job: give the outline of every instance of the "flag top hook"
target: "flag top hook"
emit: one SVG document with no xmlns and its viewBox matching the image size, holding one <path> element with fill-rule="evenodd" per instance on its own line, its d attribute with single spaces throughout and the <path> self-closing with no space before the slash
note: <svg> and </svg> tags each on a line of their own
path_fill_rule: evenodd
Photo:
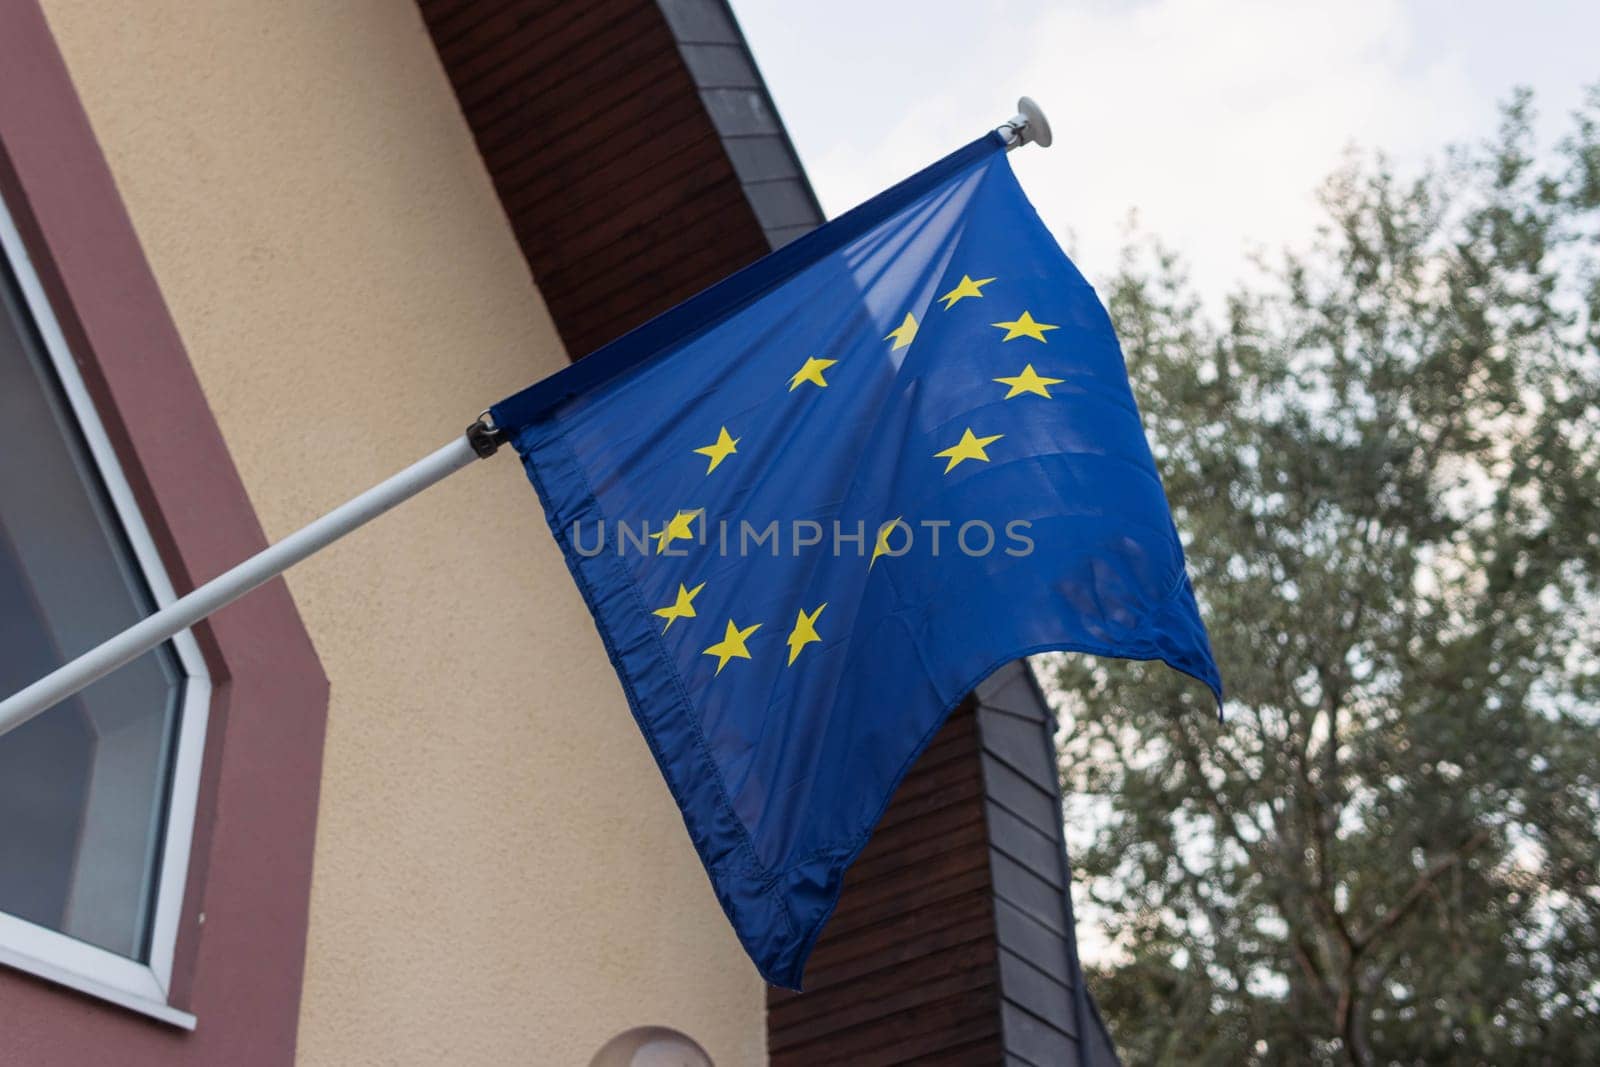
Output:
<svg viewBox="0 0 1600 1067">
<path fill-rule="evenodd" d="M 476 421 L 466 429 L 465 435 L 475 454 L 480 458 L 488 458 L 494 455 L 502 444 L 507 443 L 508 437 L 504 430 L 496 426 L 491 412 L 487 409 L 480 413 Z"/>
<path fill-rule="evenodd" d="M 1035 143 L 1046 149 L 1053 143 L 1053 136 L 1049 122 L 1042 109 L 1031 97 L 1024 96 L 1018 99 L 1016 114 L 997 129 L 1006 140 L 1008 151 L 1029 143 Z"/>
</svg>

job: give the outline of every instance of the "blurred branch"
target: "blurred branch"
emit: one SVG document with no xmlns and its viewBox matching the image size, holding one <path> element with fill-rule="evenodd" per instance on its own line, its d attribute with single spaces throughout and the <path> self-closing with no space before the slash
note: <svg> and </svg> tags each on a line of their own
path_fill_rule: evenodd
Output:
<svg viewBox="0 0 1600 1067">
<path fill-rule="evenodd" d="M 1389 910 L 1368 929 L 1354 938 L 1356 952 L 1363 952 L 1378 939 L 1391 933 L 1415 911 L 1436 881 L 1466 859 L 1474 852 L 1492 838 L 1492 829 L 1485 827 L 1475 833 L 1453 851 L 1437 860 L 1422 872 L 1398 904 Z"/>
</svg>

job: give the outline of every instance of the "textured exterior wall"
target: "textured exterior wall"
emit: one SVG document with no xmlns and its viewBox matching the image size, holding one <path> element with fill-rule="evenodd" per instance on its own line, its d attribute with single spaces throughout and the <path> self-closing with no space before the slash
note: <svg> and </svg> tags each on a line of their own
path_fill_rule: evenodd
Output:
<svg viewBox="0 0 1600 1067">
<path fill-rule="evenodd" d="M 729 932 L 516 462 L 509 454 L 470 469 L 294 571 L 288 580 L 332 685 L 299 1048 L 301 1063 L 582 1063 L 614 1033 L 643 1023 L 676 1027 L 697 1039 L 722 1065 L 764 1062 L 763 987 Z M 269 537 L 275 539 L 458 433 L 482 406 L 565 363 L 565 354 L 526 270 L 415 6 L 406 0 L 156 1 L 110 7 L 96 0 L 49 0 L 44 6 L 199 377 Z"/>
</svg>

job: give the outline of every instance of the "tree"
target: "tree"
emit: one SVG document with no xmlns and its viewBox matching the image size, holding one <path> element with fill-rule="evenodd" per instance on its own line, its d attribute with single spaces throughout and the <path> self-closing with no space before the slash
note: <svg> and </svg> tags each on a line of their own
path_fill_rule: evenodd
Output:
<svg viewBox="0 0 1600 1067">
<path fill-rule="evenodd" d="M 1210 324 L 1172 256 L 1156 251 L 1129 256 L 1107 292 L 1229 693 L 1222 723 L 1202 687 L 1161 666 L 1057 656 L 1042 664 L 1064 712 L 1061 770 L 1072 812 L 1094 811 L 1092 839 L 1073 859 L 1114 948 L 1090 978 L 1124 1053 L 1132 1063 L 1600 1063 L 1600 374 L 1600 87 L 1556 153 L 1536 158 L 1526 93 L 1510 101 L 1497 137 L 1410 181 L 1379 160 L 1354 160 L 1325 186 L 1326 227 L 1309 253 L 1287 256 L 1265 284 L 1230 299 L 1224 323 Z"/>
</svg>

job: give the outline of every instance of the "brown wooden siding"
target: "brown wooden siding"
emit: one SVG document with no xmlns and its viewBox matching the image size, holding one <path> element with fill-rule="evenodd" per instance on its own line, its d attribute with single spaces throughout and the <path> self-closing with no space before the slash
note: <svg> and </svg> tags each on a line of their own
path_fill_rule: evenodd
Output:
<svg viewBox="0 0 1600 1067">
<path fill-rule="evenodd" d="M 420 0 L 420 7 L 537 284 L 572 357 L 585 354 L 767 253 L 769 245 L 660 7 L 652 0 L 593 0 L 584 4 L 537 0 Z"/>
<path fill-rule="evenodd" d="M 773 1067 L 818 1067 L 822 1065 L 985 1064 L 1001 1062 L 1001 1016 L 993 892 L 984 805 L 981 746 L 971 701 L 952 715 L 902 783 L 872 839 L 846 877 L 839 905 L 808 962 L 802 995 L 774 989 L 769 994 L 769 1048 Z"/>
</svg>

